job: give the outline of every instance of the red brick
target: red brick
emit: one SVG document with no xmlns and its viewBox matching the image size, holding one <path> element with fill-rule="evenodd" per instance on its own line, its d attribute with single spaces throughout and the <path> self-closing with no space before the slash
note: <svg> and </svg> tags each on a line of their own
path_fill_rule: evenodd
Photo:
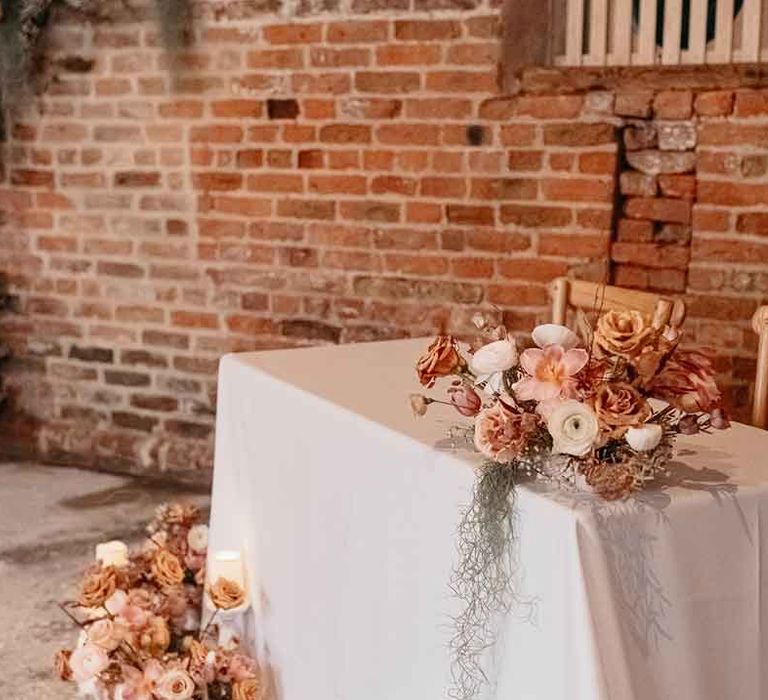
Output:
<svg viewBox="0 0 768 700">
<path fill-rule="evenodd" d="M 492 207 L 484 206 L 448 205 L 446 208 L 447 217 L 448 221 L 455 224 L 474 225 L 493 225 L 495 221 L 494 211 Z"/>
<path fill-rule="evenodd" d="M 365 201 L 347 201 L 340 204 L 340 214 L 343 219 L 368 221 L 385 223 L 386 222 L 392 223 L 400 221 L 401 213 L 399 204 L 387 202 Z"/>
<path fill-rule="evenodd" d="M 736 222 L 736 230 L 742 233 L 746 233 L 764 236 L 768 236 L 768 213 L 762 212 L 750 212 L 738 215 Z"/>
<path fill-rule="evenodd" d="M 334 22 L 329 24 L 327 28 L 327 40 L 332 43 L 360 43 L 383 42 L 387 40 L 388 36 L 388 23 L 385 21 L 349 21 L 345 22 Z"/>
<path fill-rule="evenodd" d="M 371 139 L 371 127 L 363 125 L 343 124 L 331 124 L 321 127 L 319 134 L 320 141 L 330 143 L 370 143 Z"/>
<path fill-rule="evenodd" d="M 434 20 L 400 20 L 395 22 L 395 35 L 396 39 L 406 41 L 428 41 L 452 39 L 460 36 L 461 30 L 460 25 L 456 21 Z"/>
<path fill-rule="evenodd" d="M 408 124 L 398 123 L 396 124 L 384 124 L 378 127 L 376 131 L 377 138 L 380 143 L 390 145 L 436 145 L 439 143 L 440 133 L 439 127 L 429 124 Z"/>
<path fill-rule="evenodd" d="M 768 115 L 768 91 L 764 90 L 740 90 L 735 93 L 735 100 L 733 114 L 738 117 L 751 117 L 764 116 Z"/>
<path fill-rule="evenodd" d="M 309 177 L 308 186 L 308 191 L 326 194 L 340 193 L 341 194 L 366 194 L 367 190 L 367 180 L 364 176 L 346 175 L 313 175 Z"/>
<path fill-rule="evenodd" d="M 569 178 L 571 179 L 552 179 L 542 182 L 542 193 L 544 198 L 551 201 L 594 202 L 605 202 L 612 201 L 614 193 L 614 186 L 612 182 L 601 180 Z"/>
<path fill-rule="evenodd" d="M 723 182 L 704 180 L 699 180 L 697 191 L 697 199 L 699 203 L 716 204 L 728 206 L 751 206 L 768 204 L 768 184 L 751 184 L 739 182 Z"/>
<path fill-rule="evenodd" d="M 453 93 L 482 93 L 493 92 L 498 88 L 496 73 L 471 71 L 437 71 L 426 73 L 425 88 L 431 91 Z"/>
<path fill-rule="evenodd" d="M 692 175 L 669 175 L 661 174 L 659 177 L 659 185 L 662 195 L 666 197 L 673 197 L 692 200 L 696 197 L 696 178 Z"/>
<path fill-rule="evenodd" d="M 513 171 L 536 171 L 541 170 L 543 155 L 542 151 L 522 150 L 514 150 L 508 152 L 507 161 L 508 168 Z"/>
<path fill-rule="evenodd" d="M 309 200 L 291 199 L 279 201 L 277 205 L 277 214 L 284 217 L 302 219 L 332 219 L 335 217 L 336 205 L 334 201 L 316 200 Z"/>
<path fill-rule="evenodd" d="M 732 110 L 734 101 L 734 96 L 733 92 L 727 91 L 713 91 L 698 94 L 695 100 L 695 110 L 697 114 L 701 116 L 714 117 L 726 116 L 730 114 Z"/>
<path fill-rule="evenodd" d="M 654 226 L 652 222 L 648 221 L 629 219 L 623 218 L 619 220 L 617 230 L 617 240 L 624 242 L 647 243 L 652 242 L 654 237 Z"/>
<path fill-rule="evenodd" d="M 736 243 L 730 238 L 707 238 L 697 237 L 692 241 L 691 254 L 692 259 L 698 261 L 707 261 L 715 263 L 735 263 L 748 264 L 768 260 L 768 244 L 757 242 L 753 243 L 742 241 Z"/>
<path fill-rule="evenodd" d="M 612 259 L 617 262 L 657 268 L 673 268 L 686 269 L 691 254 L 687 247 L 675 246 L 661 246 L 653 244 L 645 243 L 615 242 L 611 250 Z"/>
<path fill-rule="evenodd" d="M 666 90 L 657 94 L 654 99 L 654 113 L 656 118 L 668 120 L 684 120 L 690 118 L 692 111 L 693 96 L 691 92 L 687 90 Z"/>
<path fill-rule="evenodd" d="M 310 55 L 312 65 L 320 67 L 332 67 L 336 68 L 345 67 L 365 67 L 370 65 L 371 61 L 371 53 L 369 49 L 356 48 L 331 48 L 319 46 L 321 47 L 312 47 Z"/>
<path fill-rule="evenodd" d="M 441 56 L 441 47 L 437 45 L 411 44 L 389 44 L 377 48 L 376 53 L 376 61 L 379 66 L 420 65 L 432 65 L 440 62 Z"/>
<path fill-rule="evenodd" d="M 246 57 L 248 67 L 256 69 L 298 69 L 304 67 L 303 53 L 301 49 L 289 48 L 291 49 L 268 49 L 249 51 Z"/>
<path fill-rule="evenodd" d="M 620 185 L 621 193 L 625 195 L 631 195 L 645 197 L 653 197 L 657 194 L 658 188 L 657 176 L 649 175 L 636 171 L 626 171 L 621 173 L 620 178 Z"/>
<path fill-rule="evenodd" d="M 579 171 L 586 174 L 607 175 L 612 175 L 616 172 L 617 158 L 615 153 L 603 152 L 593 152 L 591 153 L 584 153 L 579 156 Z"/>
<path fill-rule="evenodd" d="M 624 208 L 626 216 L 632 218 L 688 224 L 691 219 L 691 206 L 689 202 L 674 199 L 662 198 L 633 198 L 626 201 Z"/>
<path fill-rule="evenodd" d="M 284 24 L 267 26 L 263 28 L 263 36 L 268 43 L 275 44 L 303 44 L 316 43 L 320 41 L 322 37 L 322 25 L 318 24 Z"/>
<path fill-rule="evenodd" d="M 464 196 L 467 188 L 465 180 L 461 178 L 435 177 L 422 178 L 420 185 L 420 194 L 426 197 L 449 198 L 460 198 Z"/>
<path fill-rule="evenodd" d="M 357 90 L 366 93 L 379 93 L 383 94 L 412 92 L 419 89 L 421 85 L 421 78 L 418 73 L 390 71 L 384 72 L 370 72 L 363 71 L 355 73 L 355 86 Z"/>
<path fill-rule="evenodd" d="M 525 96 L 517 99 L 517 114 L 542 119 L 574 119 L 579 116 L 583 107 L 584 99 L 582 95 L 561 95 L 557 96 Z"/>
<path fill-rule="evenodd" d="M 500 275 L 511 279 L 549 282 L 559 276 L 567 274 L 569 266 L 566 262 L 558 260 L 532 259 L 510 259 L 500 260 L 498 264 Z"/>
<path fill-rule="evenodd" d="M 531 205 L 516 205 L 502 205 L 500 212 L 502 222 L 515 224 L 520 226 L 532 228 L 562 228 L 572 223 L 573 217 L 570 208 L 564 207 L 537 206 Z"/>
<path fill-rule="evenodd" d="M 212 112 L 215 117 L 252 118 L 258 118 L 262 116 L 263 112 L 263 104 L 261 101 L 244 99 L 231 99 L 213 102 L 211 106 Z"/>
<path fill-rule="evenodd" d="M 567 123 L 565 124 L 553 124 L 545 126 L 543 136 L 545 145 L 580 146 L 591 146 L 616 143 L 616 129 L 613 125 L 605 123 Z"/>
</svg>

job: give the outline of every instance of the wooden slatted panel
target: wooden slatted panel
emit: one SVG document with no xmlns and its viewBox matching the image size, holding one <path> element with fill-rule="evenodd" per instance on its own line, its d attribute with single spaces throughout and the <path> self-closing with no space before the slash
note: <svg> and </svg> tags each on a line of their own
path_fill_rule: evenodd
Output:
<svg viewBox="0 0 768 700">
<path fill-rule="evenodd" d="M 708 0 L 691 0 L 689 43 L 689 48 L 683 55 L 682 59 L 684 63 L 701 64 L 705 63 L 706 51 L 706 35 L 707 13 Z"/>
<path fill-rule="evenodd" d="M 577 66 L 582 64 L 583 44 L 584 18 L 584 0 L 569 0 L 567 11 L 566 36 L 566 64 L 572 66 Z"/>
<path fill-rule="evenodd" d="M 751 62 L 760 60 L 760 52 L 763 0 L 745 0 L 742 12 L 743 20 L 742 47 L 740 57 L 740 61 Z"/>
<path fill-rule="evenodd" d="M 608 11 L 608 0 L 592 0 L 591 4 L 590 21 L 590 42 L 589 63 L 593 65 L 605 65 L 607 49 Z"/>
<path fill-rule="evenodd" d="M 656 63 L 656 36 L 657 14 L 657 0 L 641 0 L 640 5 L 640 16 L 638 46 L 637 63 L 641 65 L 652 65 Z"/>
<path fill-rule="evenodd" d="M 682 0 L 666 0 L 665 6 L 664 29 L 664 37 L 662 53 L 662 63 L 666 65 L 674 65 L 679 63 L 681 54 L 680 41 L 682 22 Z"/>
<path fill-rule="evenodd" d="M 611 62 L 616 65 L 629 65 L 630 61 L 632 45 L 632 0 L 614 0 L 613 7 L 612 48 Z"/>
<path fill-rule="evenodd" d="M 716 27 L 715 32 L 714 47 L 712 51 L 708 52 L 707 59 L 709 63 L 723 64 L 730 63 L 732 59 L 733 39 L 733 26 L 734 0 L 718 0 L 716 14 Z"/>
</svg>

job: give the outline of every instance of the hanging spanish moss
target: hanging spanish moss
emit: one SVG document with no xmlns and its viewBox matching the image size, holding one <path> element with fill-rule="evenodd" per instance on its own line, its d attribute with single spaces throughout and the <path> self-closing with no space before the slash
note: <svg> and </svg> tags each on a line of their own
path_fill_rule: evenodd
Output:
<svg viewBox="0 0 768 700">
<path fill-rule="evenodd" d="M 515 598 L 512 582 L 512 559 L 514 555 L 515 471 L 514 465 L 488 462 L 481 467 L 481 473 L 475 485 L 471 501 L 458 527 L 458 545 L 459 561 L 451 580 L 451 589 L 464 605 L 464 609 L 455 620 L 455 633 L 451 641 L 451 648 L 454 656 L 452 669 L 453 685 L 448 695 L 456 700 L 472 700 L 477 697 L 483 686 L 491 682 L 483 666 L 483 656 L 495 644 L 500 618 L 510 611 Z"/>
</svg>

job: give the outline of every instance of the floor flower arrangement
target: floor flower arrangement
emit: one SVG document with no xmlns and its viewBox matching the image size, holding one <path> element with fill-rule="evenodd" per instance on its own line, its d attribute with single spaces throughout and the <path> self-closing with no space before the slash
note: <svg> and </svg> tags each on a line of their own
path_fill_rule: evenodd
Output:
<svg viewBox="0 0 768 700">
<path fill-rule="evenodd" d="M 487 680 L 481 658 L 494 641 L 494 619 L 509 610 L 514 600 L 510 556 L 513 535 L 515 483 L 522 478 L 543 479 L 578 491 L 591 491 L 607 501 L 627 498 L 669 470 L 676 436 L 728 428 L 711 358 L 706 352 L 681 346 L 682 328 L 656 326 L 639 311 L 611 310 L 600 315 L 594 326 L 580 335 L 562 325 L 546 324 L 536 327 L 524 342 L 519 342 L 502 326 L 491 326 L 484 317 L 476 317 L 476 326 L 491 337 L 477 348 L 462 348 L 456 338 L 440 334 L 416 362 L 419 383 L 430 389 L 442 378 L 451 381 L 442 400 L 416 393 L 409 398 L 414 414 L 423 416 L 434 402 L 452 405 L 460 415 L 474 419 L 471 426 L 457 426 L 454 435 L 463 433 L 485 459 L 479 468 L 473 499 L 458 528 L 460 561 L 451 583 L 454 593 L 466 603 L 464 612 L 456 621 L 453 698 L 465 700 L 476 697 Z"/>
<path fill-rule="evenodd" d="M 216 614 L 243 606 L 247 595 L 239 583 L 222 578 L 206 585 L 207 526 L 201 523 L 197 507 L 168 504 L 158 508 L 155 517 L 147 527 L 148 536 L 142 547 L 129 554 L 124 544 L 119 542 L 106 543 L 97 547 L 97 562 L 86 571 L 81 581 L 77 599 L 60 605 L 62 609 L 81 630 L 75 649 L 60 650 L 56 655 L 55 670 L 60 679 L 77 683 L 79 695 L 96 700 L 259 700 L 263 697 L 262 673 L 257 662 L 240 649 L 237 638 L 222 646 L 218 641 Z M 215 613 L 201 630 L 201 613 L 204 595 Z"/>
</svg>

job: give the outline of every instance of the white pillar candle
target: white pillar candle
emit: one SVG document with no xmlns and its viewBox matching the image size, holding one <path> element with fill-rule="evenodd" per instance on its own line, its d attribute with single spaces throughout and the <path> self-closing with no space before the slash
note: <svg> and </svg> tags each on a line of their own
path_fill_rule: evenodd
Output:
<svg viewBox="0 0 768 700">
<path fill-rule="evenodd" d="M 243 588 L 245 588 L 245 581 L 243 563 L 240 552 L 232 550 L 222 550 L 214 553 L 208 568 L 208 578 L 211 584 L 215 584 L 220 577 L 236 583 Z"/>
<path fill-rule="evenodd" d="M 128 558 L 128 546 L 122 541 L 115 540 L 108 542 L 97 544 L 96 549 L 96 560 L 101 562 L 102 566 L 110 566 L 121 567 L 125 566 L 129 563 Z"/>
</svg>

